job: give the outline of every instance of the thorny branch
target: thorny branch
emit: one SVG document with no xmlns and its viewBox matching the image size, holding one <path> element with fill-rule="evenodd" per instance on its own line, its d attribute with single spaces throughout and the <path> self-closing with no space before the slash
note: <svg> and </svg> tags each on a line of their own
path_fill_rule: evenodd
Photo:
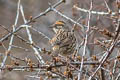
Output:
<svg viewBox="0 0 120 80">
<path fill-rule="evenodd" d="M 111 46 L 108 50 L 107 52 L 106 50 L 105 56 L 102 57 L 100 63 L 100 64 L 96 70 L 89 78 L 89 80 L 93 79 L 92 78 L 97 72 L 108 58 L 112 53 L 115 47 L 115 43 L 116 45 L 118 38 L 117 40 L 120 30 L 120 21 L 118 19 L 118 25 L 116 30 L 116 34 L 114 39 L 111 44 Z"/>
<path fill-rule="evenodd" d="M 2 63 L 1 64 L 1 68 L 3 68 L 7 59 L 7 58 L 10 53 L 10 51 L 12 47 L 11 46 L 13 43 L 14 35 L 12 35 L 10 41 L 9 46 L 5 54 L 5 56 Z M 20 0 L 18 2 L 18 4 L 17 13 L 14 25 L 13 26 L 13 33 L 15 30 L 15 26 L 17 25 L 19 14 L 20 2 Z"/>
<path fill-rule="evenodd" d="M 91 12 L 93 5 L 92 0 L 91 3 L 88 16 L 88 23 L 86 32 L 85 37 L 84 47 L 82 57 L 82 58 L 81 62 L 82 60 L 80 68 L 80 73 L 78 75 L 78 80 L 81 80 L 82 70 L 83 68 L 84 58 L 86 54 L 86 49 L 88 41 L 88 35 L 90 28 L 90 22 L 91 16 Z"/>
<path fill-rule="evenodd" d="M 31 46 L 35 52 L 35 54 L 37 58 L 40 63 L 45 64 L 45 63 L 41 56 L 40 55 L 38 49 L 37 51 L 37 47 L 36 49 L 35 47 L 31 45 Z M 29 29 L 29 26 L 25 26 L 29 40 L 32 45 L 34 43 L 32 39 L 32 36 Z M 22 6 L 21 4 L 20 6 L 20 10 L 25 24 L 27 22 L 25 18 L 24 13 Z M 31 27 L 31 26 L 30 25 L 30 27 Z"/>
<path fill-rule="evenodd" d="M 22 29 L 23 27 L 23 25 L 27 25 L 31 23 L 42 16 L 46 15 L 47 13 L 51 11 L 51 8 L 50 7 L 47 9 L 43 12 L 42 12 L 38 15 L 32 18 L 32 20 L 29 20 L 24 24 L 16 28 L 14 32 L 13 30 L 13 32 L 8 34 L 4 37 L 1 39 L 0 38 L 0 42 L 2 42 L 12 35 L 13 34 Z M 64 0 L 60 0 L 60 1 L 53 5 L 52 7 L 54 8 L 58 6 L 62 3 L 64 2 Z"/>
</svg>

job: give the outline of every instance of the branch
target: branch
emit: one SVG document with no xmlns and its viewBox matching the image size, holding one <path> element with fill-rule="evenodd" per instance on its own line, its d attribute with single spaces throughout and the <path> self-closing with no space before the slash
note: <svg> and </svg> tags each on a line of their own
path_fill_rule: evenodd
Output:
<svg viewBox="0 0 120 80">
<path fill-rule="evenodd" d="M 34 51 L 34 53 L 40 63 L 45 64 L 45 63 L 40 54 L 39 55 L 39 51 L 36 49 L 38 48 L 36 48 L 32 45 L 31 46 Z M 25 27 L 27 32 L 28 38 L 31 44 L 32 44 L 34 43 L 32 39 L 32 36 L 30 32 L 29 27 L 32 27 L 28 25 L 26 26 Z M 21 4 L 20 6 L 20 10 L 25 24 L 27 22 L 25 18 L 23 8 Z M 41 48 L 40 47 L 40 49 L 41 49 Z"/>
<path fill-rule="evenodd" d="M 51 11 L 51 8 L 50 7 L 43 12 L 36 16 L 31 19 L 33 20 L 29 20 L 24 24 L 23 25 L 27 25 L 34 21 L 42 16 L 46 15 L 47 13 Z M 22 25 L 20 26 L 15 29 L 16 30 L 12 32 L 7 34 L 7 35 L 0 39 L 0 42 L 2 42 L 12 35 L 13 34 L 17 32 L 23 28 Z M 52 7 L 54 8 L 58 6 L 62 3 L 66 1 L 64 0 L 60 0 L 60 1 L 53 5 Z"/>
<path fill-rule="evenodd" d="M 13 44 L 14 34 L 12 34 L 9 44 L 9 46 L 6 52 L 5 51 L 5 56 L 1 64 L 1 68 L 3 68 L 7 59 L 7 58 L 10 53 L 10 51 L 12 47 L 11 45 Z M 14 25 L 12 26 L 13 28 L 13 33 L 15 30 L 15 26 L 17 25 L 19 14 L 20 1 L 20 0 L 18 1 L 18 5 L 16 17 Z"/>
</svg>

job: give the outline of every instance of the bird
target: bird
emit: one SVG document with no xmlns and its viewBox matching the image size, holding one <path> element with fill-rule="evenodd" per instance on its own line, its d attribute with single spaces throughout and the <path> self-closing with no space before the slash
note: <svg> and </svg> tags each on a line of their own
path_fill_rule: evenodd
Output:
<svg viewBox="0 0 120 80">
<path fill-rule="evenodd" d="M 58 56 L 59 54 L 63 56 L 68 56 L 74 53 L 74 52 L 76 48 L 76 38 L 74 32 L 75 31 L 69 30 L 69 29 L 65 22 L 63 21 L 57 21 L 51 26 L 55 34 L 51 40 L 49 41 L 52 47 L 52 50 L 55 56 Z"/>
</svg>

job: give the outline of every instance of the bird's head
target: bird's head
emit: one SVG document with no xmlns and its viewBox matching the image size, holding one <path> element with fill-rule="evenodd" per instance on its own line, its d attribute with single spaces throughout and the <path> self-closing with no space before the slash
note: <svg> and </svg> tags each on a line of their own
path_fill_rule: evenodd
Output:
<svg viewBox="0 0 120 80">
<path fill-rule="evenodd" d="M 63 29 L 64 31 L 65 27 L 65 22 L 63 21 L 56 21 L 52 26 L 54 32 L 57 33 L 57 31 L 61 29 L 62 30 Z"/>
</svg>

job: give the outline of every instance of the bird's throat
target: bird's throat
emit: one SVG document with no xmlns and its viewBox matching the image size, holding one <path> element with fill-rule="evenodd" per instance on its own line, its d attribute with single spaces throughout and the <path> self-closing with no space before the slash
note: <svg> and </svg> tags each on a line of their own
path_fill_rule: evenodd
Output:
<svg viewBox="0 0 120 80">
<path fill-rule="evenodd" d="M 53 29 L 53 30 L 56 34 L 58 31 L 58 29 L 54 28 Z"/>
</svg>

